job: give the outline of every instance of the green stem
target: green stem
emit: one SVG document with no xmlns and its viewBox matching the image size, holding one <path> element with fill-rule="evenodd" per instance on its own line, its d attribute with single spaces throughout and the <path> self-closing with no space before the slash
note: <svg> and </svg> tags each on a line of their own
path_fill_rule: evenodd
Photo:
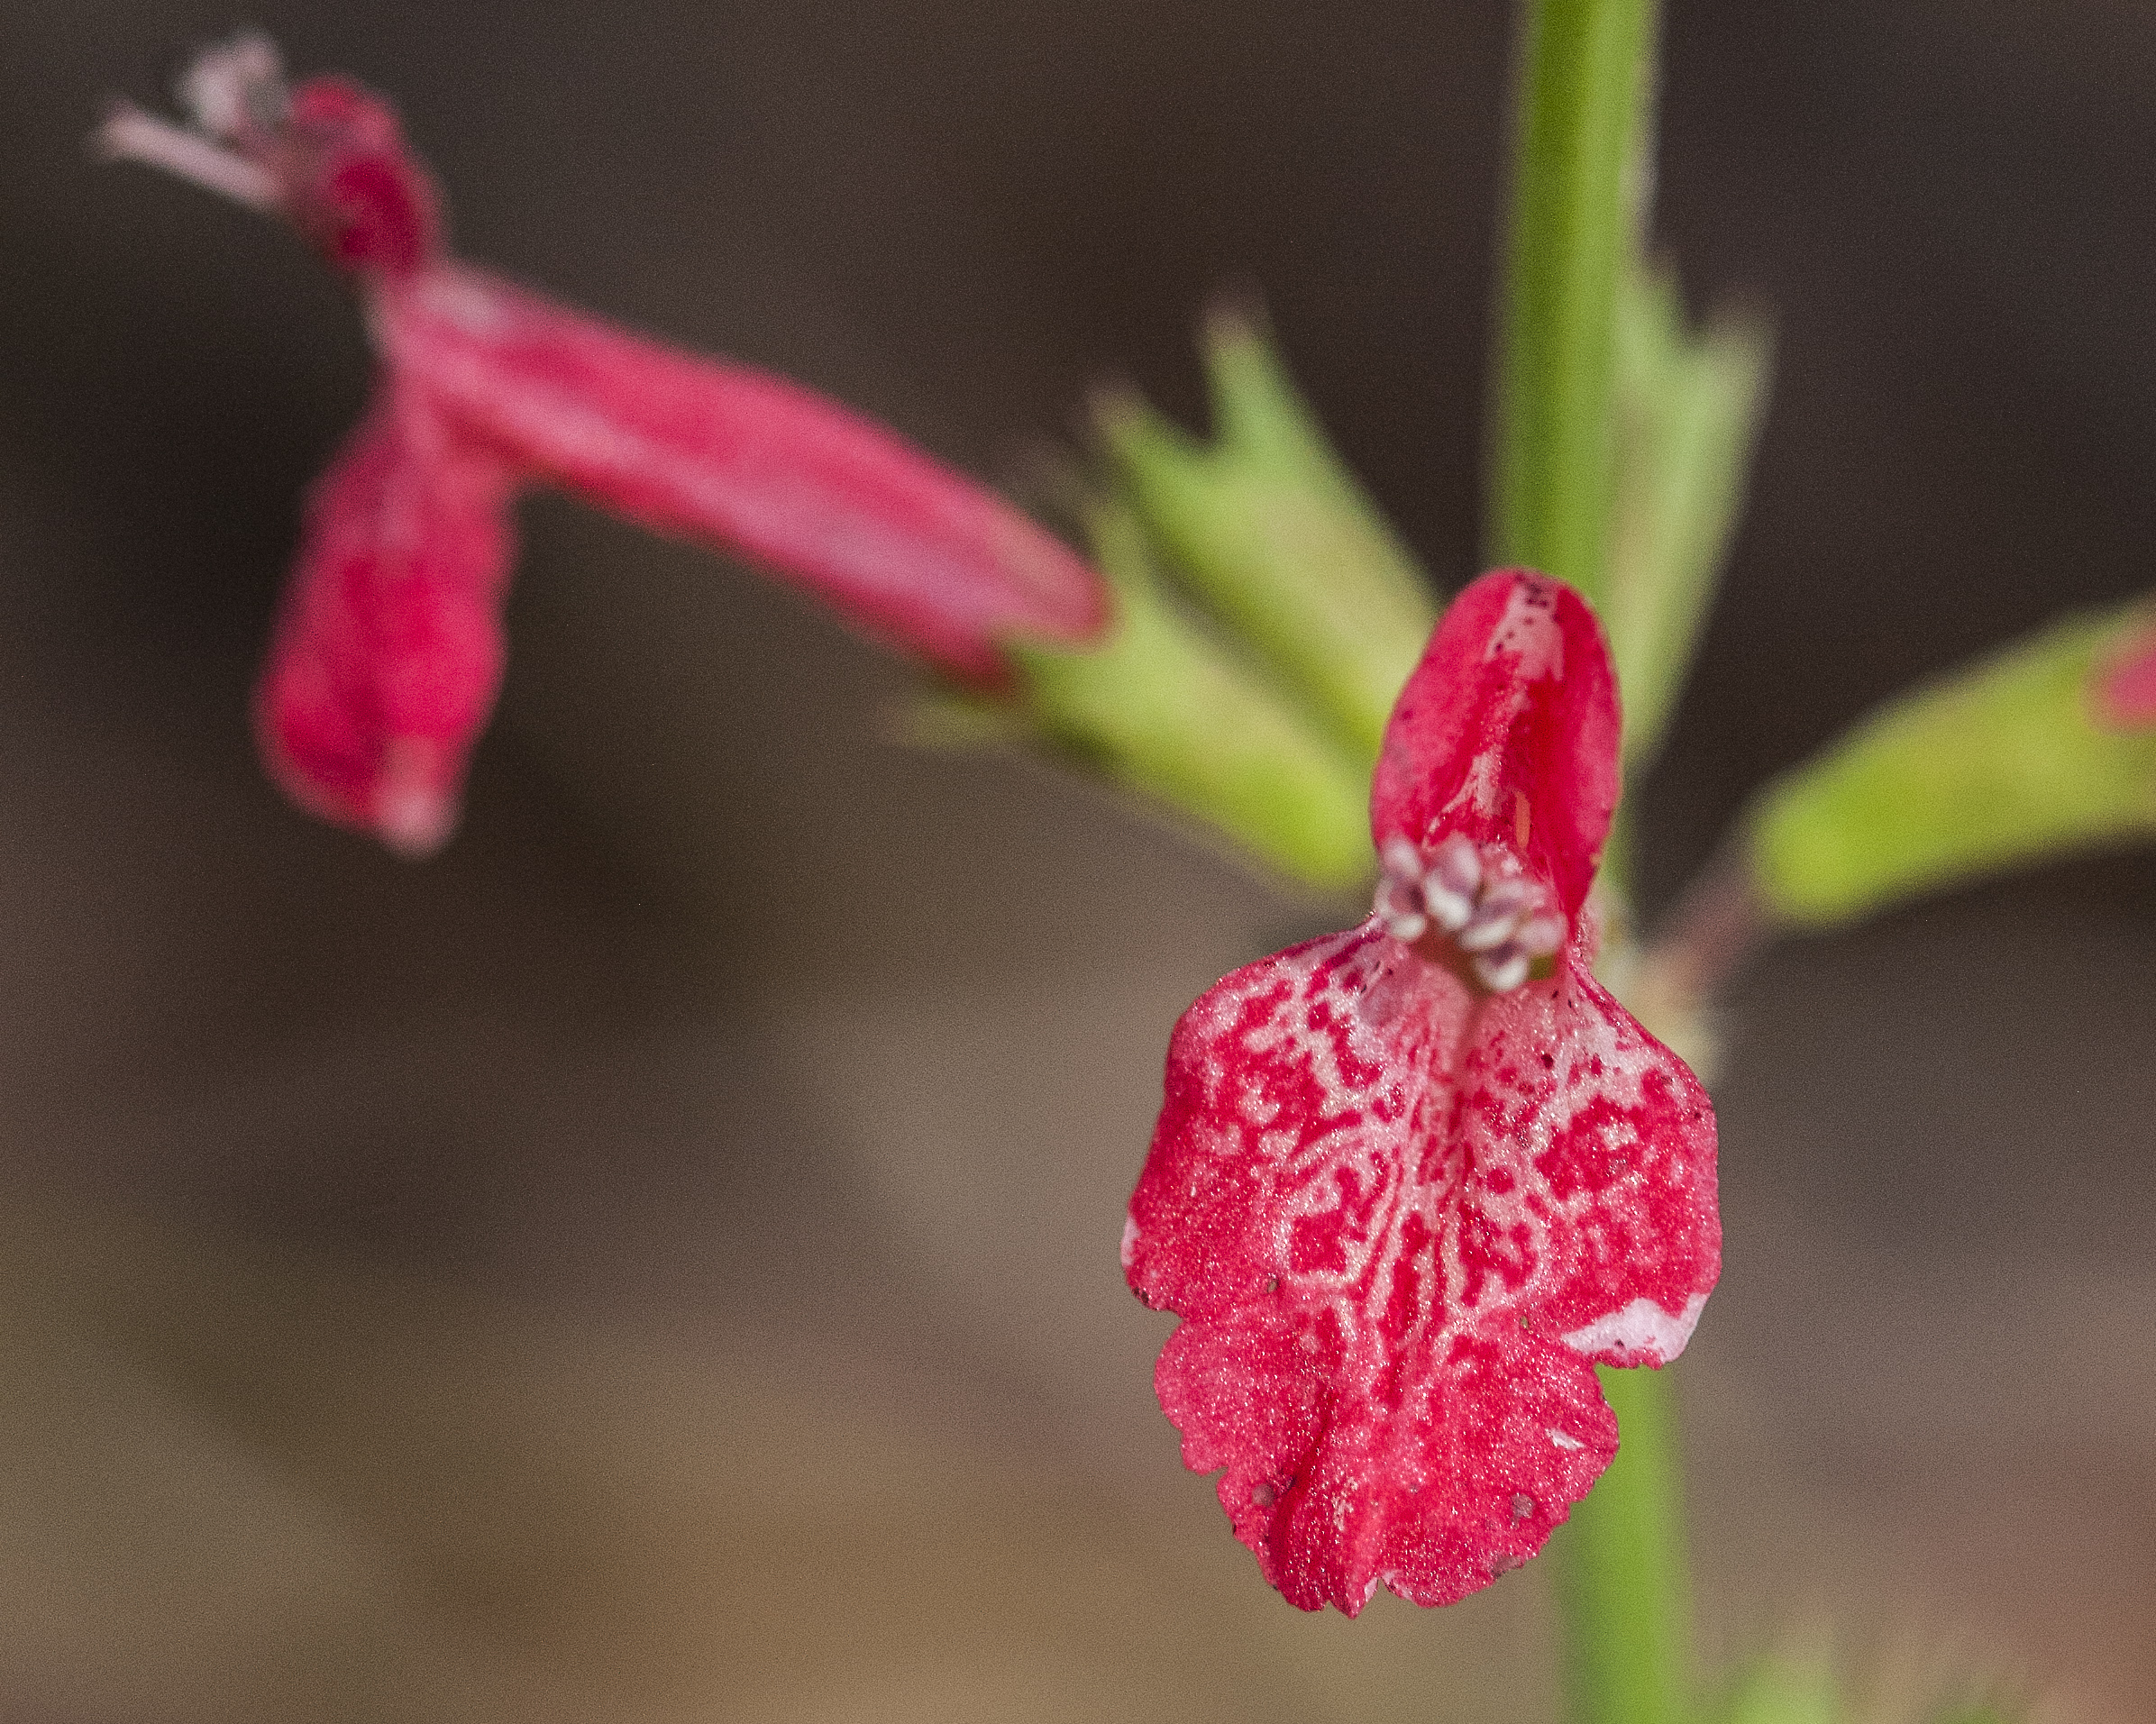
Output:
<svg viewBox="0 0 2156 1724">
<path fill-rule="evenodd" d="M 1531 566 L 1566 580 L 1601 603 L 1614 467 L 1615 333 L 1620 272 L 1636 245 L 1632 169 L 1644 136 L 1656 21 L 1656 0 L 1525 0 L 1517 99 L 1514 169 L 1495 394 L 1489 541 L 1494 562 Z"/>
<path fill-rule="evenodd" d="M 1692 1678 L 1689 1579 L 1682 1522 L 1681 1463 L 1673 1385 L 1663 1370 L 1604 1368 L 1599 1373 L 1604 1394 L 1621 1423 L 1621 1451 L 1589 1496 L 1578 1504 L 1551 1543 L 1573 1715 L 1584 1724 L 1679 1724 L 1689 1716 Z"/>
<path fill-rule="evenodd" d="M 1620 276 L 1639 250 L 1638 187 L 1646 146 L 1657 18 L 1655 0 L 1525 0 L 1517 99 L 1516 149 L 1494 401 L 1490 541 L 1494 561 L 1534 566 L 1574 584 L 1598 605 L 1603 597 L 1615 468 L 1616 332 Z M 1681 1519 L 1680 1465 L 1670 1386 L 1660 1373 L 1641 1369 L 1603 1372 L 1604 1393 L 1621 1422 L 1618 1457 L 1552 1543 L 1574 1712 L 1580 1724 L 1677 1724 L 1690 1710 L 1690 1602 Z"/>
</svg>

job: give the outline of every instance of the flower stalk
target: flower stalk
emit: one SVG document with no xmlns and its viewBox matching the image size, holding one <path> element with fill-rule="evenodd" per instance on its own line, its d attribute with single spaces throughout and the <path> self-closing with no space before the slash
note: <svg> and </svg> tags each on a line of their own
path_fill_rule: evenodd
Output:
<svg viewBox="0 0 2156 1724">
<path fill-rule="evenodd" d="M 1571 583 L 1598 605 L 1605 600 L 1616 472 L 1619 294 L 1639 257 L 1657 30 L 1655 0 L 1525 0 L 1518 73 L 1515 152 L 1494 406 L 1489 546 L 1493 561 L 1529 563 Z M 1658 1372 L 1603 1372 L 1622 1432 L 1620 1455 L 1552 1542 L 1573 1712 L 1579 1724 L 1666 1724 L 1689 1711 L 1692 1653 L 1676 1416 L 1668 1383 Z"/>
<path fill-rule="evenodd" d="M 1516 96 L 1515 148 L 1494 406 L 1488 563 L 1532 566 L 1569 583 L 1599 608 L 1603 601 L 1616 452 L 1617 331 L 1620 282 L 1635 254 L 1656 24 L 1655 0 L 1525 0 Z"/>
</svg>

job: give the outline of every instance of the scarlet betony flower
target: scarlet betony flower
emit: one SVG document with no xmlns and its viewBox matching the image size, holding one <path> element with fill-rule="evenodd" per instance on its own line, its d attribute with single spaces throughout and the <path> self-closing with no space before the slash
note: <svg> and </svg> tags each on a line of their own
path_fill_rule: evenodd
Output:
<svg viewBox="0 0 2156 1724">
<path fill-rule="evenodd" d="M 181 84 L 191 130 L 123 106 L 98 134 L 106 153 L 151 162 L 292 223 L 360 287 L 381 367 L 374 406 L 311 496 L 305 537 L 257 697 L 257 725 L 272 773 L 302 805 L 416 853 L 435 848 L 453 824 L 469 753 L 489 716 L 501 678 L 500 606 L 512 555 L 514 493 L 533 481 L 553 483 L 645 525 L 744 557 L 812 589 L 864 630 L 976 688 L 1002 683 L 1009 643 L 1083 643 L 1107 624 L 1106 588 L 1077 555 L 1019 512 L 871 422 L 774 376 L 662 347 L 451 260 L 444 252 L 440 197 L 384 101 L 339 77 L 316 78 L 288 90 L 272 46 L 249 35 L 201 56 Z"/>
<path fill-rule="evenodd" d="M 1617 798 L 1620 727 L 1614 680 L 1600 627 L 1582 598 L 1558 582 L 1517 570 L 1482 577 L 1447 611 L 1392 714 L 1372 791 L 1371 823 L 1384 872 L 1370 918 L 1238 971 L 1197 1000 L 1174 1029 L 1164 1108 L 1126 1226 L 1122 1260 L 1134 1291 L 1183 1318 L 1158 1360 L 1156 1387 L 1193 1471 L 1225 1469 L 1217 1490 L 1235 1531 L 1290 1602 L 1357 1614 L 1381 1583 L 1423 1605 L 1453 1602 L 1532 1556 L 1615 1455 L 1619 1434 L 1592 1366 L 1662 1364 L 1682 1351 L 1719 1272 L 1713 1115 L 1702 1086 L 1594 981 L 1589 889 Z"/>
</svg>

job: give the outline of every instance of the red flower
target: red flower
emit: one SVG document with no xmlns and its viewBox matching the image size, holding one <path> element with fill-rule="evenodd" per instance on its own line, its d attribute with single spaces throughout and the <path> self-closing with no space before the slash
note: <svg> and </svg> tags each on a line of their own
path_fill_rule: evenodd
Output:
<svg viewBox="0 0 2156 1724">
<path fill-rule="evenodd" d="M 642 524 L 751 560 L 824 596 L 860 627 L 976 686 L 1001 681 L 1009 641 L 1083 642 L 1107 621 L 1105 588 L 1082 559 L 1013 508 L 850 411 L 766 374 L 671 351 L 521 291 L 445 258 L 438 195 L 384 102 L 339 78 L 318 78 L 287 92 L 273 49 L 245 37 L 200 58 L 183 86 L 193 132 L 123 108 L 100 133 L 107 152 L 160 164 L 251 205 L 283 214 L 361 287 L 383 369 L 374 408 L 312 497 L 306 538 L 257 699 L 258 727 L 274 774 L 304 806 L 414 852 L 434 848 L 452 826 L 468 753 L 489 716 L 502 671 L 498 617 L 512 544 L 510 505 L 520 483 L 551 481 Z"/>
<path fill-rule="evenodd" d="M 1165 1103 L 1126 1226 L 1123 1260 L 1134 1291 L 1185 1319 L 1160 1355 L 1156 1386 L 1192 1470 L 1225 1469 L 1218 1492 L 1237 1533 L 1290 1602 L 1357 1613 L 1381 1583 L 1421 1604 L 1453 1602 L 1534 1555 L 1614 1455 L 1619 1436 L 1591 1366 L 1663 1364 L 1681 1352 L 1720 1270 L 1713 1110 L 1695 1076 L 1593 979 L 1593 918 L 1585 903 L 1618 792 L 1618 706 L 1606 646 L 1586 604 L 1559 582 L 1506 570 L 1467 588 L 1443 618 L 1393 712 L 1372 793 L 1372 828 L 1385 870 L 1370 919 L 1238 971 L 1204 995 L 1179 1022 L 1168 1053 Z"/>
</svg>

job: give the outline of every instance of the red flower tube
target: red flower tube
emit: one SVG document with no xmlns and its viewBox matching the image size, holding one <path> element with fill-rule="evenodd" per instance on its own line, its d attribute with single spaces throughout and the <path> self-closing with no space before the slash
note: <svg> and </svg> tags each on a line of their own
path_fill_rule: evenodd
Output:
<svg viewBox="0 0 2156 1724">
<path fill-rule="evenodd" d="M 1504 570 L 1468 587 L 1443 618 L 1392 715 L 1372 793 L 1372 829 L 1385 870 L 1372 916 L 1357 928 L 1306 943 L 1229 975 L 1185 1013 L 1170 1043 L 1164 1108 L 1127 1223 L 1122 1259 L 1133 1291 L 1184 1318 L 1158 1360 L 1156 1385 L 1193 1471 L 1224 1470 L 1217 1490 L 1237 1535 L 1292 1603 L 1357 1613 L 1381 1583 L 1423 1605 L 1453 1602 L 1534 1555 L 1614 1455 L 1619 1435 L 1591 1367 L 1663 1364 L 1681 1352 L 1720 1270 L 1713 1112 L 1701 1085 L 1594 980 L 1587 894 L 1618 792 L 1619 708 L 1605 643 L 1585 603 L 1558 581 Z"/>
<path fill-rule="evenodd" d="M 153 162 L 258 208 L 281 213 L 361 287 L 383 369 L 365 427 L 316 488 L 294 580 L 258 695 L 258 727 L 273 772 L 302 805 L 413 852 L 433 848 L 452 825 L 466 759 L 489 715 L 501 677 L 498 617 L 513 539 L 508 511 L 519 483 L 548 481 L 644 524 L 756 562 L 823 597 L 862 629 L 964 681 L 992 687 L 1008 673 L 1002 650 L 1013 641 L 1082 643 L 1107 622 L 1106 589 L 1079 556 L 1009 505 L 851 411 L 763 372 L 671 351 L 454 263 L 443 254 L 439 196 L 384 102 L 339 78 L 318 78 L 287 92 L 273 49 L 251 36 L 202 56 L 183 85 L 192 131 L 122 108 L 99 134 L 108 153 Z"/>
</svg>

